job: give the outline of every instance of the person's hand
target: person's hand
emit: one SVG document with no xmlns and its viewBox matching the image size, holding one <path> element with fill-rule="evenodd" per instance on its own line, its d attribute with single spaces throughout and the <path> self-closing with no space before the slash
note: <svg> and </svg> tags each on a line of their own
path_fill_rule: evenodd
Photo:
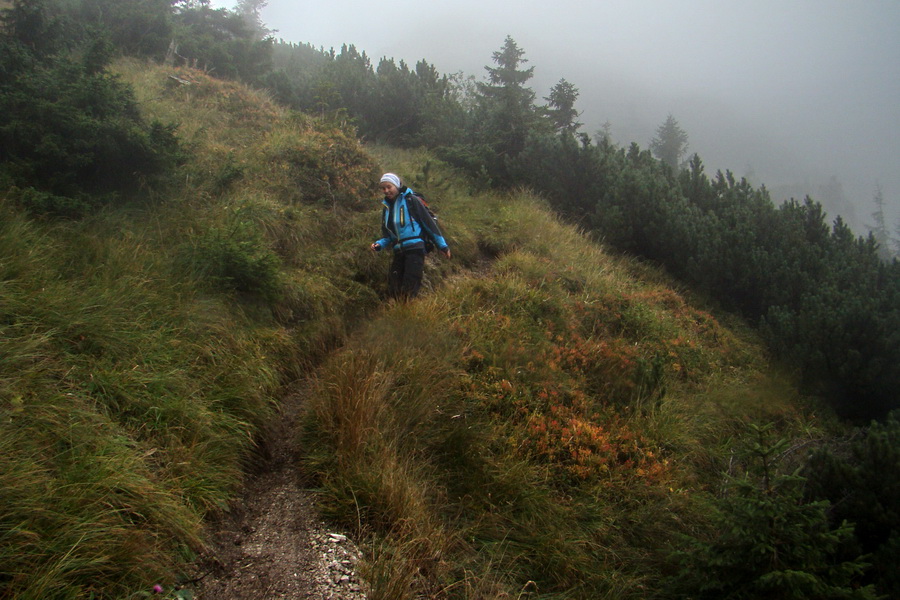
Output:
<svg viewBox="0 0 900 600">
<path fill-rule="evenodd" d="M 376 242 L 371 244 L 370 249 L 375 252 L 377 252 L 381 250 L 381 246 L 380 244 Z"/>
<path fill-rule="evenodd" d="M 443 255 L 447 258 L 451 258 L 451 253 L 449 247 L 445 248 L 440 250 Z"/>
</svg>

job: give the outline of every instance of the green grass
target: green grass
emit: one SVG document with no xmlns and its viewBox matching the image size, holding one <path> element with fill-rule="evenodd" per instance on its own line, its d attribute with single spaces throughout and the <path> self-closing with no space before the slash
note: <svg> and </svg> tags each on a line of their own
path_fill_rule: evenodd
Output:
<svg viewBox="0 0 900 600">
<path fill-rule="evenodd" d="M 280 376 L 275 358 L 288 347 L 275 331 L 245 323 L 222 300 L 204 296 L 192 282 L 182 279 L 142 242 L 141 234 L 121 232 L 116 217 L 47 227 L 26 223 L 5 205 L 0 238 L 7 250 L 0 304 L 3 355 L 0 436 L 5 466 L 0 472 L 3 504 L 0 520 L 3 533 L 4 597 L 38 598 L 83 597 L 89 593 L 118 596 L 150 581 L 173 581 L 172 560 L 199 547 L 202 515 L 222 507 L 241 481 L 240 461 L 251 447 L 253 434 L 269 413 Z"/>
<path fill-rule="evenodd" d="M 133 84 L 146 116 L 174 123 L 189 159 L 164 188 L 121 201 L 80 222 L 26 220 L 11 198 L 0 197 L 0 350 L 0 444 L 3 467 L 0 471 L 0 598 L 119 598 L 178 580 L 180 565 L 201 546 L 204 516 L 223 508 L 238 489 L 260 427 L 273 412 L 282 384 L 304 375 L 379 299 L 369 281 L 383 279 L 379 264 L 366 251 L 359 196 L 371 189 L 375 169 L 354 138 L 306 118 L 287 114 L 259 94 L 194 73 L 194 86 L 170 86 L 165 69 L 126 60 L 117 67 L 123 79 Z M 302 189 L 330 190 L 327 198 L 313 197 Z"/>
<path fill-rule="evenodd" d="M 377 597 L 414 597 L 417 592 L 456 598 L 665 598 L 659 584 L 669 567 L 666 556 L 681 534 L 705 523 L 707 491 L 713 493 L 746 420 L 775 421 L 791 437 L 814 437 L 817 425 L 785 382 L 765 375 L 766 363 L 754 340 L 721 326 L 713 316 L 690 305 L 655 271 L 609 255 L 572 228 L 557 221 L 529 194 L 465 196 L 452 190 L 442 198 L 441 215 L 465 231 L 459 253 L 494 257 L 490 265 L 473 259 L 474 272 L 449 273 L 433 293 L 410 304 L 389 304 L 318 372 L 320 385 L 305 419 L 306 468 L 318 476 L 327 513 L 369 540 L 372 581 Z M 423 568 L 421 561 L 435 552 L 439 556 Z"/>
<path fill-rule="evenodd" d="M 173 123 L 189 158 L 164 188 L 126 199 L 81 222 L 27 221 L 10 199 L 0 196 L 0 559 L 0 598 L 121 598 L 177 581 L 180 567 L 202 545 L 202 520 L 233 498 L 260 427 L 273 412 L 283 383 L 312 375 L 316 386 L 303 419 L 304 468 L 316 479 L 323 511 L 363 540 L 372 598 L 662 598 L 667 546 L 682 532 L 703 526 L 705 494 L 714 492 L 745 422 L 775 422 L 785 437 L 814 437 L 820 426 L 786 384 L 772 375 L 753 337 L 696 307 L 653 268 L 615 256 L 550 214 L 540 199 L 524 191 L 485 194 L 425 152 L 361 146 L 352 133 L 282 109 L 259 93 L 194 72 L 179 72 L 192 86 L 177 85 L 163 68 L 125 60 L 116 69 L 132 85 L 147 117 Z M 379 232 L 378 174 L 392 170 L 429 197 L 452 248 L 454 259 L 428 258 L 425 295 L 412 303 L 383 302 L 388 257 L 366 251 Z"/>
</svg>

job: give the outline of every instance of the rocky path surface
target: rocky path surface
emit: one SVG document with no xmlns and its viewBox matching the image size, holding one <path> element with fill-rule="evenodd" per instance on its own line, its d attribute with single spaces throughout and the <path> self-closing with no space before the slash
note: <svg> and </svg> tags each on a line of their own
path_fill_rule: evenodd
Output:
<svg viewBox="0 0 900 600">
<path fill-rule="evenodd" d="M 195 580 L 191 587 L 194 600 L 235 600 L 304 599 L 365 600 L 365 588 L 355 569 L 361 553 L 343 533 L 329 530 L 318 518 L 310 493 L 305 490 L 297 467 L 297 417 L 303 401 L 303 390 L 289 395 L 264 437 L 260 460 L 255 473 L 248 475 L 244 493 L 232 503 L 232 509 L 209 524 L 209 547 L 195 564 Z"/>
</svg>

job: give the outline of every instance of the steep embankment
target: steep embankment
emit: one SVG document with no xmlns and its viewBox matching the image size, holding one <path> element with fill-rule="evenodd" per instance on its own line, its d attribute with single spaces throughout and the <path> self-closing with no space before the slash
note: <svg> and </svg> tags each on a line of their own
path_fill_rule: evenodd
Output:
<svg viewBox="0 0 900 600">
<path fill-rule="evenodd" d="M 687 302 L 654 271 L 614 257 L 553 216 L 528 194 L 474 194 L 427 155 L 363 147 L 340 127 L 284 111 L 257 93 L 195 73 L 122 62 L 118 69 L 134 87 L 148 117 L 176 123 L 187 160 L 165 195 L 112 207 L 84 222 L 48 225 L 28 221 L 4 204 L 3 243 L 3 418 L 0 428 L 3 547 L 2 598 L 126 597 L 157 582 L 169 589 L 179 580 L 179 563 L 204 545 L 203 521 L 233 499 L 259 433 L 271 420 L 288 384 L 315 375 L 304 395 L 298 435 L 273 451 L 288 468 L 285 484 L 295 486 L 292 455 L 331 521 L 354 534 L 366 553 L 360 567 L 374 597 L 403 598 L 415 595 L 500 598 L 532 592 L 575 597 L 650 597 L 664 572 L 666 545 L 684 531 L 703 528 L 703 491 L 716 487 L 745 421 L 777 421 L 784 437 L 815 436 L 815 428 L 784 387 L 771 379 L 756 344 Z M 376 229 L 378 204 L 370 200 L 380 162 L 432 197 L 454 249 L 454 260 L 429 262 L 428 293 L 414 303 L 380 305 L 386 258 L 363 251 Z"/>
</svg>

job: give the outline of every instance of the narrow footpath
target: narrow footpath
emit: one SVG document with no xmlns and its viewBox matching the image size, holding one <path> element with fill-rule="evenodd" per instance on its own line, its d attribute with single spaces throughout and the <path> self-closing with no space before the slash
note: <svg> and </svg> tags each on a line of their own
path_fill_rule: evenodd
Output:
<svg viewBox="0 0 900 600">
<path fill-rule="evenodd" d="M 329 530 L 318 517 L 310 493 L 305 490 L 298 469 L 297 422 L 305 391 L 301 389 L 289 394 L 262 439 L 258 462 L 247 476 L 244 493 L 234 500 L 229 511 L 208 524 L 209 546 L 194 566 L 193 582 L 189 587 L 195 600 L 267 600 L 271 599 L 314 600 L 366 600 L 364 585 L 355 571 L 361 553 L 344 533 Z"/>
</svg>

